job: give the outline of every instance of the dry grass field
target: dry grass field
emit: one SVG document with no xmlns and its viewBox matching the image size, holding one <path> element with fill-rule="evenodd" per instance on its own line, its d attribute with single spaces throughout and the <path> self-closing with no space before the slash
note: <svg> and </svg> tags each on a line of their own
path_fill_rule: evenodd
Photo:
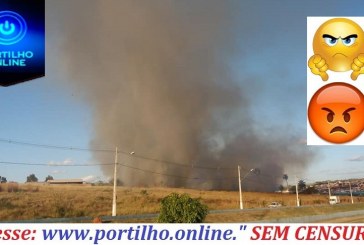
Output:
<svg viewBox="0 0 364 245">
<path fill-rule="evenodd" d="M 87 216 L 91 217 L 111 215 L 112 199 L 113 186 L 89 186 L 85 185 L 75 186 L 36 184 L 24 184 L 13 186 L 3 183 L 0 187 L 0 220 L 4 221 L 15 220 L 26 220 L 46 218 L 75 217 Z M 316 205 L 300 209 L 298 212 L 297 209 L 284 208 L 272 210 L 259 210 L 258 208 L 266 207 L 270 202 L 275 201 L 281 202 L 285 207 L 294 207 L 296 204 L 296 194 L 265 193 L 243 192 L 244 209 L 253 209 L 257 208 L 257 211 L 252 210 L 248 212 L 217 214 L 212 213 L 207 216 L 206 222 L 233 222 L 266 220 L 281 217 L 322 214 L 332 212 L 344 211 L 349 208 L 339 208 L 328 205 L 328 197 L 320 195 L 299 195 L 303 206 Z M 161 188 L 139 188 L 117 187 L 117 215 L 136 214 L 158 213 L 161 199 L 169 194 L 173 192 L 180 193 L 187 193 L 193 197 L 198 198 L 209 207 L 209 210 L 239 209 L 239 195 L 237 191 L 210 191 L 183 189 Z M 352 205 L 351 210 L 364 208 L 364 197 L 355 197 L 356 205 Z M 350 203 L 350 197 L 341 197 L 341 203 Z M 146 222 L 153 222 L 153 220 L 143 220 Z"/>
</svg>

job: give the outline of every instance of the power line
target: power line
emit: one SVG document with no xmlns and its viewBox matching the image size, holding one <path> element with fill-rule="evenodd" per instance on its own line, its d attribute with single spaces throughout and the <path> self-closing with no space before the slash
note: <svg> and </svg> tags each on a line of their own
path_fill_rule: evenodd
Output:
<svg viewBox="0 0 364 245">
<path fill-rule="evenodd" d="M 50 164 L 32 163 L 16 162 L 0 161 L 0 164 L 9 165 L 20 165 L 33 166 L 37 166 L 54 167 L 76 167 L 99 166 L 108 165 L 112 165 L 112 163 L 98 164 L 62 164 Z"/>
<path fill-rule="evenodd" d="M 228 170 L 235 170 L 237 167 L 227 167 L 213 166 L 193 164 L 189 164 L 165 160 L 155 158 L 142 155 L 137 153 L 131 154 L 127 151 L 119 150 L 118 153 L 126 155 L 130 157 L 160 163 L 186 168 L 193 169 L 200 169 L 213 171 Z M 114 153 L 115 151 L 111 149 L 105 149 L 87 148 L 67 146 L 44 144 L 8 139 L 0 138 L 0 142 L 5 143 L 49 149 L 67 150 L 76 151 L 101 152 L 108 153 Z M 190 177 L 171 174 L 158 172 L 144 169 L 137 167 L 118 163 L 123 167 L 135 170 L 146 173 L 148 173 L 170 177 L 191 180 L 227 180 L 236 178 L 236 176 L 229 176 L 222 178 L 206 178 Z M 102 166 L 112 165 L 115 163 L 88 164 L 50 164 L 30 163 L 12 162 L 0 161 L 0 164 L 11 165 L 21 165 L 36 166 L 59 167 L 79 167 Z M 277 179 L 283 176 L 276 176 L 268 174 L 260 174 L 261 177 Z M 245 171 L 250 170 L 244 166 L 243 169 Z M 252 180 L 248 179 L 247 181 L 257 182 Z"/>
<path fill-rule="evenodd" d="M 188 180 L 203 181 L 213 180 L 214 181 L 223 181 L 231 183 L 231 181 L 238 178 L 237 176 L 228 176 L 224 177 L 208 178 L 195 177 L 195 178 L 170 174 L 163 173 L 150 170 L 147 170 L 132 166 L 124 164 L 118 164 L 120 165 L 127 168 L 132 169 L 146 173 L 150 173 L 152 174 L 164 176 L 169 177 L 184 179 Z M 261 183 L 261 178 L 259 181 L 255 179 L 244 179 L 244 181 L 248 182 Z M 267 182 L 265 183 L 269 183 L 271 182 Z"/>
<path fill-rule="evenodd" d="M 149 157 L 135 153 L 131 155 L 130 152 L 119 150 L 118 149 L 118 153 L 130 156 L 136 158 L 144 160 L 157 162 L 181 167 L 193 169 L 216 170 L 235 170 L 237 167 L 229 167 L 211 166 L 181 163 Z M 96 152 L 115 153 L 115 150 L 107 149 L 86 148 L 67 146 L 44 144 L 8 139 L 0 138 L 0 142 L 12 144 L 22 145 L 41 148 L 52 149 L 66 150 L 83 151 Z M 70 165 L 62 164 L 48 164 L 28 163 L 6 162 L 0 162 L 0 164 L 17 165 L 41 166 L 68 167 L 80 167 L 95 166 L 112 165 L 115 163 L 93 164 L 68 164 Z M 188 179 L 194 179 L 196 180 L 200 178 L 193 178 L 182 176 L 160 173 L 153 171 L 147 170 L 124 164 L 119 164 L 120 165 L 132 169 L 154 174 L 167 176 L 172 177 Z M 280 176 L 276 176 L 265 174 L 259 174 L 262 176 L 272 178 L 280 178 Z M 245 171 L 249 170 L 249 168 L 243 167 L 241 168 Z M 225 177 L 224 179 L 236 178 L 236 176 L 232 177 Z M 215 179 L 220 179 L 219 177 Z"/>
<path fill-rule="evenodd" d="M 195 178 L 190 177 L 171 174 L 153 171 L 152 170 L 148 170 L 137 167 L 132 166 L 125 164 L 119 163 L 118 165 L 131 169 L 139 171 L 146 173 L 150 173 L 163 176 L 176 178 L 192 180 L 223 180 L 234 179 L 237 177 L 235 176 L 229 176 L 222 178 L 207 178 L 193 177 Z M 99 166 L 112 165 L 115 163 L 94 164 L 74 164 L 70 165 L 58 164 L 48 164 L 32 163 L 16 162 L 4 161 L 0 161 L 0 164 L 9 165 L 17 165 L 34 166 L 55 167 L 82 167 Z"/>
<path fill-rule="evenodd" d="M 10 139 L 6 139 L 0 138 L 0 142 L 12 144 L 22 145 L 35 147 L 42 148 L 52 149 L 67 150 L 85 151 L 96 152 L 114 152 L 113 150 L 103 149 L 96 149 L 84 148 L 68 146 L 63 146 L 46 144 L 34 143 L 22 141 L 19 141 Z"/>
<path fill-rule="evenodd" d="M 119 162 L 119 166 L 120 165 L 127 168 L 136 170 L 141 171 L 147 173 L 151 173 L 153 174 L 165 176 L 178 178 L 194 180 L 210 180 L 227 179 L 232 179 L 237 177 L 235 176 L 230 176 L 222 178 L 201 178 L 197 177 L 193 178 L 189 177 L 176 175 L 163 173 L 150 170 L 148 170 L 132 166 L 124 164 L 120 164 Z"/>
<path fill-rule="evenodd" d="M 126 168 L 135 170 L 140 172 L 158 175 L 182 179 L 194 181 L 207 181 L 211 180 L 216 181 L 223 181 L 227 182 L 227 181 L 231 182 L 231 180 L 237 179 L 237 175 L 233 175 L 222 177 L 211 178 L 197 177 L 191 177 L 172 174 L 159 172 L 151 170 L 144 169 L 139 167 L 131 166 L 126 164 L 120 163 L 117 164 L 119 165 Z M 16 162 L 4 161 L 0 161 L 0 164 L 9 165 L 19 165 L 32 166 L 55 167 L 79 167 L 102 166 L 110 166 L 115 164 L 113 163 L 90 164 L 72 164 L 68 165 L 62 164 L 46 164 L 34 163 Z M 258 183 L 258 181 L 260 183 L 265 180 L 259 179 L 260 180 L 252 179 L 246 179 L 243 181 Z M 267 178 L 275 177 L 277 177 L 272 175 L 266 174 L 261 174 L 258 176 L 262 176 Z"/>
<path fill-rule="evenodd" d="M 237 167 L 228 167 L 212 166 L 193 164 L 189 164 L 171 161 L 154 158 L 135 153 L 132 155 L 127 151 L 119 150 L 118 153 L 126 155 L 130 157 L 141 159 L 143 160 L 156 162 L 181 167 L 193 169 L 216 170 L 233 170 Z M 114 153 L 115 151 L 111 149 L 105 149 L 87 148 L 67 146 L 44 144 L 8 139 L 0 138 L 0 142 L 4 143 L 20 145 L 49 149 L 67 150 L 78 151 L 99 152 L 110 153 Z M 72 164 L 68 165 L 62 164 L 49 164 L 27 163 L 5 162 L 0 162 L 0 164 L 15 165 L 43 166 L 66 167 L 83 167 L 92 166 L 113 165 L 113 163 L 101 164 Z M 163 173 L 159 173 L 130 166 L 124 165 L 124 167 L 128 167 L 132 169 L 154 174 L 163 175 Z M 267 174 L 259 174 L 262 176 L 268 178 L 280 178 L 283 176 L 275 176 Z M 178 176 L 167 174 L 166 176 L 174 177 L 179 178 L 189 178 L 182 176 Z M 249 168 L 243 167 L 242 169 L 245 171 L 249 170 Z M 363 172 L 359 171 L 353 173 L 361 173 Z M 340 175 L 343 174 L 341 171 Z M 235 178 L 233 177 L 227 177 L 230 178 Z M 334 175 L 339 175 L 338 173 Z"/>
<path fill-rule="evenodd" d="M 30 142 L 20 141 L 17 140 L 0 138 L 0 142 L 5 143 L 21 145 L 34 147 L 50 149 L 67 150 L 79 151 L 98 152 L 113 153 L 116 151 L 109 149 L 100 149 L 86 148 L 67 146 L 44 144 Z M 234 167 L 230 167 L 210 166 L 194 164 L 190 164 L 182 163 L 154 158 L 146 156 L 139 154 L 135 154 L 131 155 L 130 152 L 125 151 L 121 150 L 118 150 L 118 153 L 130 156 L 135 158 L 152 161 L 166 164 L 178 166 L 186 168 L 206 169 L 209 170 L 231 170 L 236 168 Z"/>
</svg>

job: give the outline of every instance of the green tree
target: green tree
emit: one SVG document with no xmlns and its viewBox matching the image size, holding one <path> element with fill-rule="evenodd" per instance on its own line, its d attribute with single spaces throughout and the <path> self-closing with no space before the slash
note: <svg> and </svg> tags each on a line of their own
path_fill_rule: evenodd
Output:
<svg viewBox="0 0 364 245">
<path fill-rule="evenodd" d="M 299 180 L 297 186 L 298 184 L 298 190 L 301 191 L 305 190 L 306 188 L 306 184 L 304 180 Z"/>
<path fill-rule="evenodd" d="M 51 176 L 49 175 L 45 178 L 45 182 L 47 182 L 49 180 L 53 180 L 55 179 Z"/>
<path fill-rule="evenodd" d="M 313 186 L 309 186 L 311 187 L 307 187 L 303 192 L 305 194 L 317 194 L 320 192 Z"/>
<path fill-rule="evenodd" d="M 282 193 L 284 189 L 283 185 L 279 185 L 279 187 L 278 187 L 280 192 Z"/>
<path fill-rule="evenodd" d="M 187 194 L 182 194 L 180 195 L 176 193 L 173 193 L 162 199 L 161 204 L 160 214 L 158 218 L 158 223 L 202 223 L 204 220 L 208 212 L 208 207 L 200 202 L 200 199 L 196 199 L 192 198 Z"/>
<path fill-rule="evenodd" d="M 286 184 L 287 191 L 289 189 L 288 184 L 288 175 L 287 174 L 283 174 L 283 180 L 285 180 Z"/>
<path fill-rule="evenodd" d="M 296 186 L 294 185 L 295 186 L 290 186 L 289 188 L 289 192 L 292 193 L 296 194 Z"/>
<path fill-rule="evenodd" d="M 27 178 L 26 182 L 38 182 L 38 178 L 34 175 L 36 174 L 29 174 L 31 175 L 27 176 Z"/>
<path fill-rule="evenodd" d="M 6 177 L 0 176 L 0 183 L 7 183 L 7 181 Z"/>
</svg>

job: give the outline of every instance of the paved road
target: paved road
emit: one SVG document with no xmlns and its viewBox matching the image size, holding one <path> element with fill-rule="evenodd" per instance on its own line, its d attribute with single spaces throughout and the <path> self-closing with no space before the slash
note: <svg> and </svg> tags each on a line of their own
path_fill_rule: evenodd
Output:
<svg viewBox="0 0 364 245">
<path fill-rule="evenodd" d="M 299 223 L 304 222 L 329 223 L 364 223 L 364 210 L 357 210 L 353 211 L 334 213 L 324 215 L 320 215 L 297 217 L 289 217 L 281 219 L 269 220 L 263 220 L 257 221 L 263 223 L 269 222 L 267 223 Z M 46 219 L 29 220 L 13 221 L 1 221 L 1 223 L 73 223 L 92 222 L 94 217 L 79 217 L 75 218 L 68 218 Z M 134 220 L 134 222 L 138 222 L 138 220 L 146 220 L 150 221 L 158 217 L 158 214 L 139 214 L 137 215 L 123 215 L 114 217 L 108 216 L 102 216 L 101 219 L 105 221 L 112 222 L 114 221 L 119 222 L 124 222 Z M 243 212 L 239 209 L 232 209 L 230 210 L 211 210 L 210 213 L 213 214 L 236 213 Z M 273 210 L 269 208 L 261 208 L 259 209 L 244 209 L 243 213 L 244 212 L 252 212 L 260 210 Z M 278 209 L 293 208 L 299 208 L 297 207 L 282 207 Z M 349 217 L 342 217 L 347 216 Z"/>
<path fill-rule="evenodd" d="M 340 218 L 324 220 L 323 220 L 318 223 L 364 223 L 364 215 L 360 216 L 356 216 Z"/>
</svg>

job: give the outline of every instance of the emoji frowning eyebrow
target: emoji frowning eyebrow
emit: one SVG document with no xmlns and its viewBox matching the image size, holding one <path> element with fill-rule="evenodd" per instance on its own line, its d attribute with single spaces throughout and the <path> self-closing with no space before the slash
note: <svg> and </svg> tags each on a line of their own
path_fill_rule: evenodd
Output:
<svg viewBox="0 0 364 245">
<path fill-rule="evenodd" d="M 339 39 L 331 35 L 327 34 L 323 34 L 323 36 L 321 37 L 325 38 L 329 38 L 335 40 Z"/>
<path fill-rule="evenodd" d="M 343 116 L 346 112 L 347 113 L 353 110 L 356 110 L 356 108 L 352 107 L 350 108 L 349 108 L 343 112 Z"/>
<path fill-rule="evenodd" d="M 350 108 L 349 108 L 342 113 L 344 116 L 345 113 L 349 113 L 351 111 L 356 110 L 356 108 L 352 107 Z M 330 113 L 335 114 L 334 111 L 331 110 L 331 109 L 324 107 L 321 108 L 321 109 Z"/>
<path fill-rule="evenodd" d="M 333 114 L 335 114 L 331 109 L 324 107 L 322 108 L 321 109 Z M 353 109 L 355 109 L 354 107 Z M 348 108 L 348 110 L 349 110 L 349 109 Z"/>
<path fill-rule="evenodd" d="M 327 34 L 323 34 L 322 37 L 324 38 L 328 38 L 336 40 L 340 38 L 338 36 L 337 38 L 331 35 Z M 347 37 L 342 38 L 342 39 L 346 40 L 344 39 L 356 38 L 359 36 L 356 34 L 350 34 L 352 35 L 348 35 Z"/>
</svg>

